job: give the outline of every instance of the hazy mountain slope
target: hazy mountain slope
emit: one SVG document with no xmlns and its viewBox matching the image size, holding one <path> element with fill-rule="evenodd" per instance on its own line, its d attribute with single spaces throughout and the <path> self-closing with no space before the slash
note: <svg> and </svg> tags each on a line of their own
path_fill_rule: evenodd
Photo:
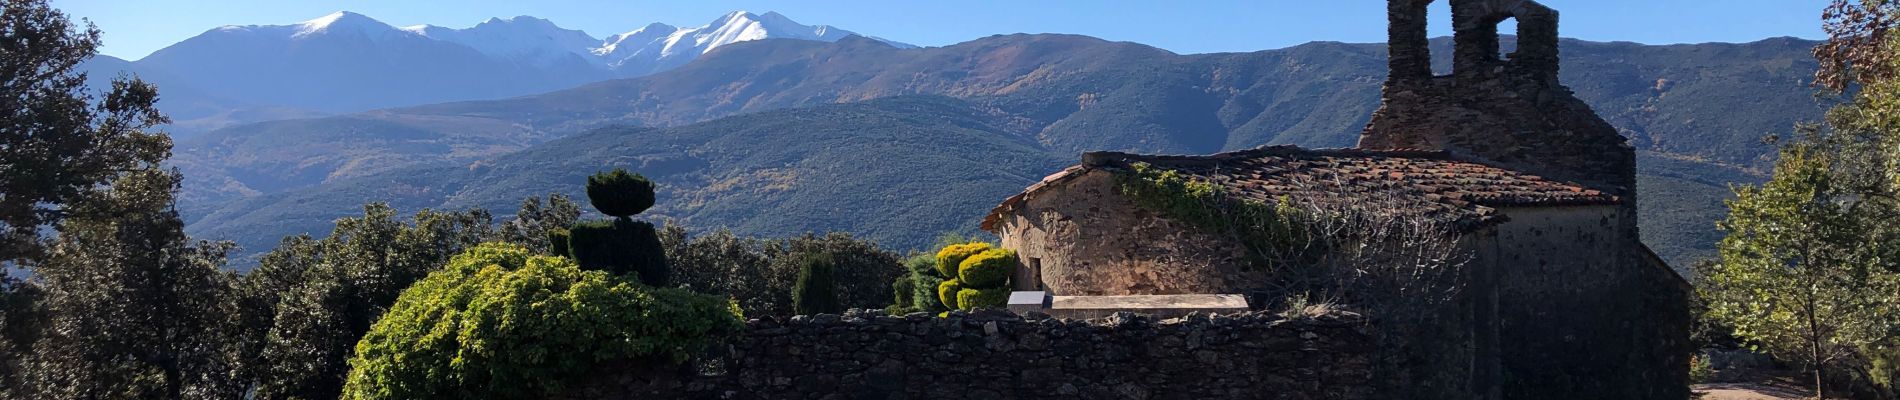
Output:
<svg viewBox="0 0 1900 400">
<path fill-rule="evenodd" d="M 1716 43 L 1685 45 L 1649 46 L 1620 43 L 1564 42 L 1563 81 L 1629 138 L 1636 147 L 1693 159 L 1765 169 L 1773 148 L 1760 144 L 1764 134 L 1789 132 L 1796 122 L 1817 120 L 1830 104 L 1818 100 L 1808 83 L 1818 66 L 1809 52 L 1817 42 L 1790 38 L 1777 38 L 1742 44 Z"/>
<path fill-rule="evenodd" d="M 591 53 L 590 49 L 599 45 L 601 41 L 582 31 L 566 29 L 558 26 L 551 21 L 524 15 L 507 19 L 493 18 L 469 28 L 459 29 L 429 25 L 409 26 L 400 29 L 432 39 L 449 42 L 465 46 L 487 55 L 539 67 L 555 67 L 576 63 L 583 68 L 601 64 L 599 59 Z"/>
<path fill-rule="evenodd" d="M 322 117 L 329 113 L 297 108 L 256 105 L 214 95 L 187 83 L 185 79 L 171 74 L 140 67 L 135 63 L 114 57 L 99 55 L 80 65 L 80 69 L 88 74 L 88 87 L 108 91 L 112 80 L 120 76 L 136 77 L 159 88 L 161 95 L 157 107 L 173 120 L 164 129 L 176 138 L 186 138 L 215 129 L 250 122 Z"/>
<path fill-rule="evenodd" d="M 215 29 L 160 50 L 136 62 L 139 67 L 180 77 L 187 84 L 218 96 L 251 103 L 340 112 L 443 101 L 503 97 L 567 87 L 608 77 L 604 71 L 588 76 L 550 75 L 531 67 L 488 56 L 469 47 L 416 35 L 356 13 L 340 12 L 294 25 L 254 26 L 229 26 Z"/>
<path fill-rule="evenodd" d="M 898 49 L 870 39 L 848 39 L 835 43 L 766 40 L 723 46 L 689 66 L 650 77 L 595 83 L 567 90 L 503 100 L 460 102 L 388 110 L 381 118 L 467 117 L 472 124 L 487 119 L 493 130 L 522 130 L 532 136 L 551 137 L 608 125 L 675 126 L 741 113 L 912 94 L 948 95 L 986 104 L 1014 117 L 1011 127 L 1062 153 L 1109 149 L 1159 152 L 1202 153 L 1284 143 L 1323 147 L 1351 146 L 1377 102 L 1385 64 L 1381 45 L 1318 43 L 1261 52 L 1180 56 L 1147 46 L 1069 35 L 1007 35 L 936 48 Z M 1808 42 L 1777 38 L 1756 43 L 1664 46 L 1566 41 L 1564 80 L 1611 122 L 1627 131 L 1638 147 L 1682 158 L 1753 167 L 1767 151 L 1756 138 L 1819 115 L 1820 110 L 1803 81 L 1813 66 L 1803 51 Z M 179 156 L 211 169 L 199 178 L 223 188 L 220 166 L 242 170 L 253 156 L 203 151 L 194 143 L 183 143 Z M 369 149 L 350 157 L 426 161 L 444 158 L 439 154 L 412 154 L 400 149 Z M 332 121 L 284 121 L 279 134 L 325 129 Z M 252 182 L 233 180 L 247 187 L 302 187 L 318 180 Z M 294 149 L 282 156 L 298 159 L 332 157 L 316 153 L 298 157 Z M 200 183 L 187 183 L 190 191 L 204 190 Z M 367 129 L 356 133 L 371 138 L 378 133 Z"/>
<path fill-rule="evenodd" d="M 212 29 L 135 61 L 103 58 L 87 66 L 98 75 L 135 74 L 159 84 L 168 98 L 158 106 L 174 118 L 172 130 L 184 136 L 244 123 L 311 117 L 389 107 L 516 96 L 544 92 L 612 78 L 640 76 L 686 64 L 708 50 L 737 42 L 776 38 L 835 41 L 853 33 L 824 25 L 805 26 L 776 13 L 756 14 L 735 11 L 705 26 L 680 28 L 653 23 L 650 35 L 617 35 L 604 42 L 581 31 L 562 28 L 550 21 L 527 16 L 491 20 L 463 29 L 426 25 L 397 28 L 358 13 L 339 12 L 296 24 L 227 26 Z"/>
<path fill-rule="evenodd" d="M 334 219 L 354 212 L 367 199 L 384 199 L 403 209 L 481 207 L 505 214 L 522 198 L 557 191 L 580 197 L 584 175 L 616 166 L 643 172 L 661 182 L 661 204 L 646 216 L 656 220 L 675 219 L 695 228 L 728 227 L 747 234 L 783 235 L 832 230 L 853 232 L 902 249 L 926 245 L 938 232 L 970 231 L 991 206 L 1044 175 L 1076 161 L 1075 155 L 1054 153 L 1010 131 L 1007 119 L 983 107 L 943 97 L 904 96 L 854 103 L 748 114 L 674 128 L 608 128 L 549 142 L 522 151 L 465 164 L 442 162 L 385 171 L 376 175 L 336 180 L 316 187 L 250 198 L 223 207 L 191 227 L 199 236 L 237 239 L 251 256 L 270 247 L 278 237 L 303 232 L 322 234 Z M 1657 251 L 1681 267 L 1710 251 L 1727 183 L 1759 180 L 1744 171 L 1676 160 L 1646 152 L 1640 157 L 1646 171 L 1639 178 L 1644 236 Z"/>
<path fill-rule="evenodd" d="M 505 100 L 462 102 L 386 110 L 373 117 L 387 123 L 340 131 L 332 127 L 357 116 L 281 122 L 272 129 L 234 128 L 230 137 L 257 145 L 209 148 L 200 141 L 184 141 L 179 157 L 201 167 L 186 188 L 208 199 L 297 188 L 416 165 L 451 165 L 465 169 L 471 162 L 573 132 L 611 125 L 680 126 L 723 116 L 915 94 L 958 97 L 994 115 L 997 130 L 1037 144 L 1054 158 L 1071 162 L 1080 151 L 1105 149 L 1173 153 L 1203 153 L 1282 143 L 1319 147 L 1350 146 L 1377 102 L 1384 69 L 1382 45 L 1319 43 L 1252 53 L 1177 55 L 1146 46 L 1068 35 L 1008 35 L 937 48 L 899 49 L 869 39 L 848 39 L 835 43 L 766 40 L 724 46 L 679 69 L 643 78 L 602 82 L 573 89 Z M 1671 260 L 1680 262 L 1707 252 L 1716 235 L 1710 227 L 1729 182 L 1755 181 L 1754 168 L 1769 149 L 1756 138 L 1820 115 L 1805 81 L 1813 63 L 1805 61 L 1805 42 L 1777 38 L 1757 43 L 1665 46 L 1565 41 L 1564 80 L 1606 118 L 1626 130 L 1640 150 L 1647 237 Z M 393 124 L 393 136 L 418 135 L 441 141 L 482 143 L 451 154 L 429 146 L 356 146 L 339 158 L 322 146 L 272 146 L 278 136 L 327 130 L 326 141 L 375 141 Z M 287 204 L 246 202 L 231 206 L 188 207 L 197 233 L 214 224 L 250 224 L 221 219 Z M 763 208 L 810 214 L 815 203 L 780 209 L 777 203 L 738 201 L 745 206 L 700 213 L 706 218 L 765 233 L 745 218 Z M 387 197 L 349 188 L 350 197 L 323 193 L 348 187 L 335 185 L 297 195 L 330 199 L 339 207 Z M 464 204 L 499 204 L 503 213 L 520 193 L 458 193 Z M 427 134 L 407 131 L 423 125 L 408 121 L 446 118 L 463 125 Z M 786 144 L 765 139 L 730 143 L 748 151 L 766 151 Z M 930 231 L 964 228 L 953 224 L 902 228 L 859 223 L 851 229 L 904 229 Z M 966 191 L 982 201 L 996 201 L 1010 191 Z M 499 176 L 483 186 L 506 187 L 518 184 Z M 301 170 L 271 164 L 284 159 L 297 160 Z M 488 136 L 472 141 L 459 136 L 477 130 Z M 341 168 L 360 159 L 374 168 Z M 891 187 L 885 196 L 917 196 Z M 506 166 L 489 158 L 480 165 Z M 1037 176 L 1051 170 L 1017 172 Z M 511 132 L 525 139 L 505 140 Z"/>
<path fill-rule="evenodd" d="M 464 160 L 514 151 L 548 139 L 534 132 L 475 118 L 450 116 L 389 118 L 386 114 L 373 112 L 317 120 L 320 124 L 279 121 L 243 125 L 181 140 L 181 148 L 191 149 L 174 157 L 172 163 L 193 180 L 193 189 L 181 193 L 181 209 L 187 216 L 198 215 L 227 200 L 301 188 L 308 184 L 275 186 L 271 183 L 306 182 L 326 182 L 342 178 L 373 175 L 401 167 L 450 160 Z M 206 165 L 200 154 L 229 155 L 218 164 Z"/>
<path fill-rule="evenodd" d="M 839 230 L 855 232 L 894 246 L 920 246 L 945 229 L 969 230 L 999 198 L 995 194 L 1017 191 L 1073 159 L 1057 156 L 1003 127 L 1008 122 L 983 107 L 944 97 L 901 97 L 865 102 L 750 114 L 672 128 L 609 128 L 544 143 L 527 150 L 464 165 L 439 163 L 332 182 L 312 188 L 250 198 L 220 209 L 192 227 L 197 236 L 235 239 L 251 253 L 268 249 L 284 234 L 327 232 L 333 219 L 357 211 L 365 199 L 386 199 L 402 209 L 479 206 L 505 213 L 514 209 L 520 198 L 558 191 L 579 197 L 586 174 L 620 166 L 646 173 L 660 184 L 659 205 L 642 216 L 655 220 L 676 219 L 693 227 L 727 227 L 752 234 L 783 235 Z"/>
</svg>

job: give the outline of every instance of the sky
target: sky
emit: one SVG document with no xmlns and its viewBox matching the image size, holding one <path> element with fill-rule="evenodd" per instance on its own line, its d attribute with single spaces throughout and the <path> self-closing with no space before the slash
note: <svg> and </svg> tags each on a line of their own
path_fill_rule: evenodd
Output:
<svg viewBox="0 0 1900 400">
<path fill-rule="evenodd" d="M 798 1 L 650 0 L 345 0 L 341 1 L 221 0 L 52 0 L 52 4 L 72 16 L 92 20 L 104 33 L 104 54 L 133 60 L 218 26 L 292 24 L 342 10 L 358 12 L 396 26 L 427 24 L 463 29 L 492 17 L 531 15 L 602 38 L 656 22 L 679 26 L 701 26 L 733 10 L 776 11 L 807 25 L 824 24 L 865 34 L 923 46 L 948 45 L 998 33 L 1068 33 L 1147 44 L 1179 53 L 1238 52 L 1281 48 L 1311 41 L 1376 42 L 1384 41 L 1384 0 L 1091 0 L 802 0 Z M 1560 32 L 1566 37 L 1600 41 L 1628 41 L 1652 44 L 1749 41 L 1782 36 L 1821 38 L 1818 17 L 1827 0 L 1543 0 L 1561 13 Z M 1448 2 L 1437 1 L 1431 15 L 1442 22 L 1431 27 L 1433 36 L 1450 34 Z"/>
</svg>

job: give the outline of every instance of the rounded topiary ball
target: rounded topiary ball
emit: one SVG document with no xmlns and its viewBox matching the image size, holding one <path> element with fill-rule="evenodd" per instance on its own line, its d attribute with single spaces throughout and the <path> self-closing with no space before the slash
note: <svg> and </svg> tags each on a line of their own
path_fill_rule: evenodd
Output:
<svg viewBox="0 0 1900 400">
<path fill-rule="evenodd" d="M 950 279 L 938 284 L 937 288 L 938 300 L 948 309 L 957 309 L 959 292 L 963 289 L 960 282 L 954 279 Z"/>
<path fill-rule="evenodd" d="M 989 250 L 993 247 L 986 243 L 974 242 L 973 243 L 957 244 L 944 247 L 936 255 L 937 271 L 943 278 L 956 278 L 961 264 L 966 258 Z"/>
<path fill-rule="evenodd" d="M 957 293 L 958 309 L 1001 308 L 1006 306 L 1011 291 L 1007 288 L 976 289 L 964 288 Z"/>
<path fill-rule="evenodd" d="M 598 173 L 588 177 L 586 193 L 592 205 L 598 210 L 607 215 L 619 218 L 624 218 L 641 213 L 655 204 L 655 185 L 647 178 L 638 174 L 633 174 L 623 169 L 617 169 L 608 172 Z"/>
<path fill-rule="evenodd" d="M 958 269 L 958 279 L 964 286 L 972 288 L 996 288 L 1005 286 L 1014 269 L 1016 260 L 1014 252 L 1003 249 L 991 249 L 981 253 L 967 257 L 961 263 Z"/>
</svg>

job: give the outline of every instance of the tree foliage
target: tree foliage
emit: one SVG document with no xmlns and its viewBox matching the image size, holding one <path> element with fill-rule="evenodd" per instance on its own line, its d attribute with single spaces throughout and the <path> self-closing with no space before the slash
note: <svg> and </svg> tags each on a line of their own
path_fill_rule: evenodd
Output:
<svg viewBox="0 0 1900 400">
<path fill-rule="evenodd" d="M 1737 198 L 1729 202 L 1730 214 L 1719 226 L 1730 234 L 1720 244 L 1721 263 L 1710 264 L 1703 272 L 1710 315 L 1734 327 L 1738 335 L 1764 345 L 1772 355 L 1814 367 L 1817 374 L 1829 365 L 1853 359 L 1860 348 L 1890 338 L 1892 326 L 1900 316 L 1890 315 L 1895 286 L 1892 274 L 1882 271 L 1884 259 L 1891 259 L 1894 246 L 1878 241 L 1888 230 L 1880 219 L 1869 218 L 1872 205 L 1843 190 L 1837 174 L 1838 154 L 1822 151 L 1812 142 L 1792 145 L 1782 152 L 1772 180 L 1759 187 L 1738 187 Z"/>
<path fill-rule="evenodd" d="M 586 374 L 603 362 L 626 360 L 681 362 L 710 340 L 737 332 L 741 325 L 738 313 L 727 300 L 676 289 L 650 288 L 627 276 L 582 270 L 569 259 L 534 255 L 517 245 L 488 244 L 474 247 L 405 292 L 389 312 L 357 345 L 345 399 L 540 398 L 557 393 L 567 383 Z"/>
<path fill-rule="evenodd" d="M 523 200 L 515 216 L 499 225 L 498 232 L 500 240 L 524 246 L 540 254 L 567 255 L 567 236 L 566 229 L 577 221 L 581 211 L 579 205 L 563 194 L 551 193 L 545 201 L 537 197 L 530 197 Z"/>
<path fill-rule="evenodd" d="M 726 295 L 735 299 L 747 315 L 791 315 L 795 313 L 791 297 L 802 257 L 808 254 L 827 253 L 832 254 L 838 298 L 843 308 L 885 309 L 892 296 L 890 282 L 903 273 L 898 256 L 870 242 L 842 233 L 774 239 L 740 237 L 727 230 L 718 230 L 691 237 L 683 227 L 668 224 L 659 233 L 675 273 L 673 282 L 676 286 L 704 293 Z"/>
<path fill-rule="evenodd" d="M 234 300 L 249 307 L 239 313 L 247 326 L 240 330 L 243 344 L 234 356 L 242 367 L 234 373 L 255 383 L 257 395 L 268 398 L 335 398 L 341 391 L 353 345 L 411 283 L 442 267 L 453 254 L 494 237 L 490 217 L 485 211 L 441 212 L 426 210 L 416 213 L 407 224 L 387 205 L 378 203 L 365 206 L 364 216 L 340 219 L 331 235 L 318 241 L 307 237 L 292 237 L 264 257 L 257 270 L 245 276 L 238 291 L 245 296 Z"/>
<path fill-rule="evenodd" d="M 1812 371 L 1817 398 L 1839 394 L 1840 385 L 1830 386 L 1828 376 L 1847 377 L 1846 382 L 1872 382 L 1893 394 L 1892 372 L 1880 369 L 1900 340 L 1900 229 L 1900 133 L 1900 57 L 1900 48 L 1888 33 L 1894 27 L 1900 6 L 1885 0 L 1836 0 L 1825 10 L 1823 27 L 1831 37 L 1814 51 L 1822 66 L 1815 84 L 1836 93 L 1852 93 L 1852 100 L 1829 111 L 1825 126 L 1802 126 L 1791 140 L 1782 141 L 1771 180 L 1759 186 L 1737 187 L 1726 219 L 1718 225 L 1728 235 L 1719 243 L 1720 261 L 1700 266 L 1702 300 L 1713 323 L 1732 326 L 1737 337 L 1760 345 L 1778 358 L 1800 362 Z"/>
<path fill-rule="evenodd" d="M 842 312 L 843 308 L 839 302 L 835 277 L 836 262 L 830 253 L 806 254 L 800 262 L 801 266 L 793 288 L 793 307 L 796 314 L 811 315 L 826 313 L 834 314 Z"/>
<path fill-rule="evenodd" d="M 44 314 L 22 371 L 21 387 L 10 395 L 25 398 L 170 398 L 231 396 L 242 390 L 222 378 L 225 310 L 221 300 L 228 287 L 228 276 L 220 271 L 231 246 L 225 243 L 193 242 L 183 232 L 183 224 L 171 207 L 180 177 L 174 172 L 151 169 L 127 173 L 98 195 L 73 201 L 45 260 L 31 265 Z"/>
<path fill-rule="evenodd" d="M 1816 73 L 1815 85 L 1839 93 L 1855 84 L 1891 80 L 1900 70 L 1896 70 L 1895 54 L 1885 48 L 1889 33 L 1900 24 L 1900 2 L 1889 0 L 1833 0 L 1823 13 L 1823 29 L 1830 38 L 1814 49 L 1813 53 L 1821 67 Z"/>
<path fill-rule="evenodd" d="M 949 310 L 938 297 L 937 288 L 944 280 L 937 272 L 936 268 L 938 264 L 934 256 L 930 254 L 917 254 L 905 259 L 904 264 L 907 273 L 899 279 L 909 281 L 910 292 L 898 295 L 908 297 L 910 302 L 907 306 L 919 312 L 924 312 L 934 314 Z"/>
<path fill-rule="evenodd" d="M 84 85 L 88 76 L 77 67 L 97 54 L 100 32 L 88 24 L 80 27 L 42 0 L 8 0 L 0 3 L 0 263 L 37 256 L 42 228 L 72 213 L 63 207 L 75 201 L 89 197 L 128 174 L 153 168 L 170 154 L 171 141 L 166 135 L 145 130 L 168 121 L 154 106 L 157 100 L 156 88 L 142 81 L 120 76 L 99 99 Z"/>
</svg>

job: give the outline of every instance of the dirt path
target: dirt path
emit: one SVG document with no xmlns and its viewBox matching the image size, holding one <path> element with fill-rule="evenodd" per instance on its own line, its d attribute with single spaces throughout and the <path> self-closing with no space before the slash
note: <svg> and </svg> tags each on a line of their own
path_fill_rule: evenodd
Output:
<svg viewBox="0 0 1900 400">
<path fill-rule="evenodd" d="M 1699 400 L 1768 400 L 1801 399 L 1810 393 L 1790 388 L 1772 385 L 1745 383 L 1719 383 L 1717 384 L 1704 384 L 1692 386 L 1692 390 L 1699 395 Z"/>
</svg>

